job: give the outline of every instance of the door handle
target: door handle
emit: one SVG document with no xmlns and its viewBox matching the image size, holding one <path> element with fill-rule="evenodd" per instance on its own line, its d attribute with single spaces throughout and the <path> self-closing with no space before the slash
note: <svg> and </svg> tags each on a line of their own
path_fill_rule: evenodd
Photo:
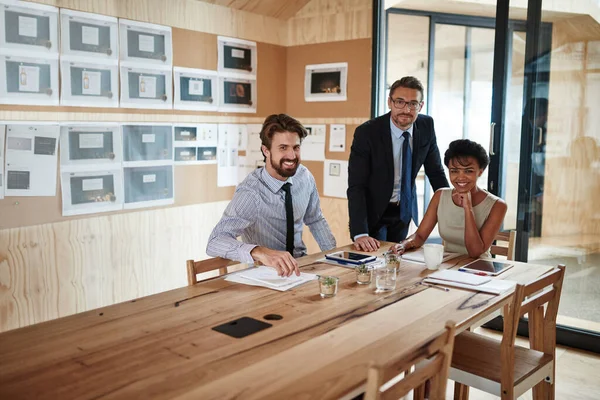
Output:
<svg viewBox="0 0 600 400">
<path fill-rule="evenodd" d="M 538 146 L 541 146 L 543 142 L 543 131 L 541 127 L 537 127 L 538 135 Z"/>
<path fill-rule="evenodd" d="M 493 147 L 494 140 L 495 128 L 496 123 L 492 122 L 490 126 L 490 135 L 489 152 L 490 156 L 494 156 L 495 154 Z"/>
</svg>

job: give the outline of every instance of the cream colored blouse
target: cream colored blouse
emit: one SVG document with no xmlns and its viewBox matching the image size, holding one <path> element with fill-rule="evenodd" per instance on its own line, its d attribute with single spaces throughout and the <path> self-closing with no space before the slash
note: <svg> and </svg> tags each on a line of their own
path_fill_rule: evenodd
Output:
<svg viewBox="0 0 600 400">
<path fill-rule="evenodd" d="M 438 226 L 440 236 L 444 241 L 445 251 L 464 254 L 468 254 L 464 241 L 465 227 L 464 209 L 462 207 L 455 205 L 452 199 L 452 188 L 442 188 L 441 193 L 440 202 L 437 210 Z M 473 207 L 474 214 L 477 228 L 481 229 L 488 217 L 494 204 L 499 198 L 486 191 L 487 196 L 482 202 Z M 490 256 L 489 248 L 482 256 Z"/>
</svg>

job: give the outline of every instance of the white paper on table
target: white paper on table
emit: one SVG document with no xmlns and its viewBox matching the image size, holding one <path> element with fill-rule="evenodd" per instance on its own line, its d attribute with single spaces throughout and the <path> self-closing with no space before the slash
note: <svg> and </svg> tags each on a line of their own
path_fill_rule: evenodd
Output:
<svg viewBox="0 0 600 400">
<path fill-rule="evenodd" d="M 140 51 L 149 52 L 153 53 L 155 50 L 155 40 L 154 36 L 140 34 L 138 37 L 139 43 L 139 49 Z"/>
<path fill-rule="evenodd" d="M 330 131 L 329 152 L 345 152 L 346 148 L 346 126 L 342 124 L 330 124 Z"/>
<path fill-rule="evenodd" d="M 228 275 L 225 280 L 232 282 L 245 284 L 255 286 L 259 286 L 280 291 L 286 291 L 295 287 L 318 279 L 317 275 L 301 272 L 299 276 L 293 275 L 289 277 L 279 277 L 276 270 L 273 268 L 265 266 L 261 266 L 256 268 L 252 268 Z"/>
<path fill-rule="evenodd" d="M 512 289 L 516 284 L 516 282 L 507 280 L 497 279 L 493 279 L 489 282 L 479 285 L 471 285 L 464 283 L 455 282 L 432 278 L 433 277 L 428 277 L 424 279 L 424 283 L 428 283 L 435 284 L 445 286 L 455 287 L 487 293 L 494 294 L 500 294 Z"/>
<path fill-rule="evenodd" d="M 5 130 L 6 126 L 4 125 L 0 125 L 0 199 L 4 199 L 4 181 L 5 183 L 4 174 L 4 152 L 5 134 Z"/>
<path fill-rule="evenodd" d="M 325 160 L 324 169 L 324 195 L 332 197 L 347 198 L 347 193 L 346 195 L 348 180 L 348 161 L 332 160 Z"/>
<path fill-rule="evenodd" d="M 402 259 L 407 260 L 412 262 L 425 263 L 424 254 L 424 250 L 421 246 L 420 248 L 407 252 L 402 255 Z M 453 253 L 445 251 L 444 250 L 442 262 L 445 262 L 456 257 L 461 255 L 458 253 Z"/>
<path fill-rule="evenodd" d="M 83 71 L 82 76 L 82 94 L 89 95 L 101 95 L 101 76 L 102 76 L 101 72 L 95 71 Z"/>
<path fill-rule="evenodd" d="M 191 95 L 203 96 L 204 94 L 204 81 L 202 80 L 196 80 L 190 79 L 188 82 L 188 94 Z"/>
<path fill-rule="evenodd" d="M 325 161 L 325 145 L 326 125 L 305 125 L 305 127 L 309 133 L 302 143 L 301 148 L 301 159 L 308 161 Z"/>
<path fill-rule="evenodd" d="M 18 18 L 18 32 L 20 36 L 37 37 L 37 18 L 20 16 Z"/>
<path fill-rule="evenodd" d="M 156 77 L 140 75 L 138 78 L 139 82 L 139 96 L 143 98 L 156 98 L 156 81 L 157 81 Z"/>
<path fill-rule="evenodd" d="M 57 149 L 60 130 L 58 125 L 45 124 L 27 125 L 26 124 L 7 125 L 5 163 L 5 196 L 56 196 L 57 157 Z"/>
<path fill-rule="evenodd" d="M 99 29 L 96 27 L 86 26 L 82 26 L 82 35 L 81 39 L 83 44 L 86 44 L 98 46 L 99 44 Z"/>
<path fill-rule="evenodd" d="M 19 65 L 19 91 L 24 92 L 39 92 L 39 82 L 40 68 L 36 66 L 27 66 Z"/>
</svg>

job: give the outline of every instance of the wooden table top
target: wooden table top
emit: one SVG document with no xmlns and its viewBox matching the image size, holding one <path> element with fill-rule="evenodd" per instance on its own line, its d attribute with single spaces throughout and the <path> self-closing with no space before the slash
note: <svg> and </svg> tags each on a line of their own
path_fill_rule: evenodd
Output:
<svg viewBox="0 0 600 400">
<path fill-rule="evenodd" d="M 185 398 L 219 399 L 240 398 L 336 398 L 364 384 L 368 365 L 372 361 L 380 362 L 399 352 L 415 347 L 442 329 L 447 320 L 455 321 L 459 331 L 502 307 L 509 300 L 511 292 L 497 296 L 452 288 L 449 292 L 417 285 L 430 272 L 421 264 L 403 261 L 398 277 L 396 291 L 375 294 L 374 285 L 356 285 L 353 269 L 318 262 L 324 252 L 299 259 L 303 272 L 333 275 L 340 277 L 338 295 L 324 300 L 319 295 L 318 282 L 312 282 L 285 292 L 227 282 L 222 278 L 35 325 L 0 334 L 0 398 L 12 399 Z M 274 313 L 284 317 L 272 322 L 272 327 L 240 339 L 236 339 L 214 331 L 212 327 L 245 316 L 262 320 L 265 315 Z M 525 284 L 553 267 L 512 262 L 515 266 L 502 274 L 502 278 Z M 443 264 L 442 268 L 458 267 L 471 260 L 462 256 Z M 337 250 L 350 250 L 348 245 Z M 390 246 L 384 243 L 381 252 Z"/>
</svg>

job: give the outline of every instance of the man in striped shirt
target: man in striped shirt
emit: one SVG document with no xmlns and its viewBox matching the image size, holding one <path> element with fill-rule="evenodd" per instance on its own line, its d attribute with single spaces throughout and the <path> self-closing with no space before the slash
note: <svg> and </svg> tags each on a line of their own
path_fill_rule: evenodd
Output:
<svg viewBox="0 0 600 400">
<path fill-rule="evenodd" d="M 208 255 L 221 257 L 250 264 L 258 261 L 265 265 L 276 268 L 281 276 L 299 275 L 298 264 L 294 257 L 306 256 L 306 247 L 302 239 L 303 224 L 307 225 L 323 252 L 336 247 L 336 241 L 321 211 L 319 197 L 314 178 L 308 169 L 300 164 L 300 148 L 302 140 L 307 136 L 307 131 L 296 119 L 284 114 L 275 114 L 266 118 L 260 134 L 262 144 L 261 149 L 265 157 L 266 167 L 254 170 L 237 188 L 233 198 L 210 236 L 206 251 Z M 239 235 L 243 241 L 236 240 Z"/>
</svg>

